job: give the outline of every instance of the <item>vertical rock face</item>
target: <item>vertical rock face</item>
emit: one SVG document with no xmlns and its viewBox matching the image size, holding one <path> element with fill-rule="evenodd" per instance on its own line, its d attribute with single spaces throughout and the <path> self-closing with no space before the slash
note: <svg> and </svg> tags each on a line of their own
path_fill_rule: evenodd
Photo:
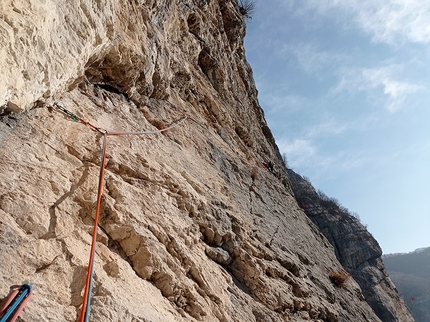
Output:
<svg viewBox="0 0 430 322">
<path fill-rule="evenodd" d="M 243 40 L 245 24 L 236 1 L 195 0 L 170 1 L 91 1 L 87 0 L 34 2 L 15 0 L 2 2 L 0 21 L 0 64 L 3 81 L 0 86 L 0 161 L 0 298 L 6 297 L 11 286 L 27 281 L 35 286 L 34 297 L 21 315 L 21 321 L 76 321 L 80 311 L 90 246 L 99 172 L 102 134 L 55 108 L 55 102 L 101 129 L 124 131 L 155 131 L 176 123 L 186 115 L 189 119 L 173 130 L 158 135 L 108 136 L 106 173 L 96 254 L 90 320 L 98 321 L 413 321 L 392 287 L 379 259 L 380 253 L 365 230 L 358 232 L 354 225 L 343 224 L 348 233 L 330 233 L 298 205 L 289 181 L 283 170 L 277 149 L 258 102 L 251 69 L 244 58 Z M 330 277 L 331 272 L 341 273 L 345 269 L 353 276 L 339 284 Z M 270 173 L 263 164 L 273 161 L 278 173 Z M 359 233 L 368 238 L 369 244 L 363 244 Z"/>
<path fill-rule="evenodd" d="M 381 259 L 382 251 L 378 243 L 360 222 L 359 220 L 351 215 L 336 202 L 324 196 L 319 196 L 311 184 L 293 171 L 288 168 L 287 172 L 299 205 L 310 219 L 315 223 L 334 248 L 336 256 L 342 265 L 360 286 L 367 302 L 382 321 L 400 321 L 412 319 L 408 311 L 396 290 L 394 285 L 390 279 Z"/>
</svg>

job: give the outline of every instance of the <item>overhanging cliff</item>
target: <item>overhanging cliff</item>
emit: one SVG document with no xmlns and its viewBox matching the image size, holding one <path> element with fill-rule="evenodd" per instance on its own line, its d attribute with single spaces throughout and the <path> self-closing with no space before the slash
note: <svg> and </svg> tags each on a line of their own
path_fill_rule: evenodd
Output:
<svg viewBox="0 0 430 322">
<path fill-rule="evenodd" d="M 94 217 L 100 161 L 102 134 L 53 106 L 56 102 L 80 118 L 106 130 L 155 132 L 188 117 L 186 121 L 174 129 L 158 135 L 108 137 L 107 159 L 96 252 L 91 307 L 91 321 L 379 321 L 378 308 L 390 311 L 392 321 L 413 321 L 390 284 L 379 291 L 391 304 L 382 301 L 376 306 L 364 299 L 368 291 L 354 275 L 341 284 L 333 283 L 328 274 L 350 269 L 339 255 L 343 243 L 335 246 L 323 229 L 317 227 L 299 206 L 284 169 L 272 135 L 259 104 L 250 66 L 246 62 L 243 45 L 245 23 L 236 1 L 193 0 L 183 1 L 49 1 L 37 3 L 18 0 L 2 2 L 0 22 L 1 48 L 0 64 L 3 80 L 0 86 L 1 121 L 0 152 L 0 297 L 6 297 L 11 286 L 29 280 L 35 287 L 35 295 L 22 314 L 21 321 L 76 321 L 81 308 Z M 274 162 L 275 172 L 267 171 L 266 163 Z"/>
</svg>

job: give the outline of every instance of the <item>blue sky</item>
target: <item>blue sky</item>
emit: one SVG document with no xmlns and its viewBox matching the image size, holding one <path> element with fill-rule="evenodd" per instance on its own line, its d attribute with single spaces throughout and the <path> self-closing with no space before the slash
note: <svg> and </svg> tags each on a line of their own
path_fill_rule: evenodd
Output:
<svg viewBox="0 0 430 322">
<path fill-rule="evenodd" d="M 356 212 L 380 244 L 384 253 L 407 252 L 430 245 L 430 96 L 430 1 L 413 0 L 257 0 L 255 12 L 247 23 L 247 35 L 245 39 L 246 55 L 252 67 L 259 94 L 259 100 L 281 152 L 287 155 L 289 166 L 301 175 L 308 177 L 316 188 L 337 199 L 352 212 Z"/>
</svg>

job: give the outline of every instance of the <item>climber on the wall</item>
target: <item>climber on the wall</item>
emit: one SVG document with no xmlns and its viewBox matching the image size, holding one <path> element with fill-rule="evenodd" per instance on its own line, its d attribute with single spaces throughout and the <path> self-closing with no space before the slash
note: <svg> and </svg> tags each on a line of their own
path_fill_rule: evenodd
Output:
<svg viewBox="0 0 430 322">
<path fill-rule="evenodd" d="M 274 165 L 272 161 L 268 161 L 266 164 L 268 171 L 269 171 L 274 174 L 275 174 L 274 171 Z"/>
</svg>

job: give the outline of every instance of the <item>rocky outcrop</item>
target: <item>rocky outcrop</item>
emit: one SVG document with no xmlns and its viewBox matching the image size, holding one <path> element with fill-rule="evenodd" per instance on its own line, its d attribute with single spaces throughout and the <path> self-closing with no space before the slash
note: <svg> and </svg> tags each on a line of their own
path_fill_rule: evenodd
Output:
<svg viewBox="0 0 430 322">
<path fill-rule="evenodd" d="M 0 296 L 5 298 L 11 286 L 27 281 L 35 285 L 35 294 L 21 316 L 21 321 L 76 321 L 80 311 L 90 246 L 99 172 L 102 134 L 65 114 L 54 106 L 55 102 L 102 129 L 126 131 L 158 130 L 179 121 L 186 115 L 189 120 L 172 130 L 159 135 L 108 137 L 106 171 L 96 256 L 90 320 L 99 321 L 379 321 L 377 309 L 387 307 L 385 300 L 396 300 L 388 286 L 379 290 L 380 307 L 370 307 L 363 295 L 367 290 L 352 277 L 340 284 L 332 282 L 330 272 L 343 272 L 338 246 L 334 246 L 298 205 L 289 181 L 282 169 L 279 154 L 258 102 L 251 69 L 244 56 L 243 41 L 245 30 L 244 19 L 235 1 L 194 0 L 182 1 L 88 1 L 44 1 L 37 4 L 22 0 L 2 1 L 0 26 L 1 44 L 0 63 L 3 81 L 0 87 L 1 120 L 0 153 Z M 399 303 L 401 309 L 393 313 L 398 320 L 411 321 Z M 275 163 L 276 174 L 268 171 L 264 164 L 270 160 Z M 370 283 L 371 289 L 381 284 Z"/>
<path fill-rule="evenodd" d="M 310 219 L 315 223 L 334 248 L 336 256 L 344 268 L 359 284 L 366 300 L 382 321 L 396 321 L 411 320 L 411 316 L 400 297 L 385 268 L 381 258 L 382 251 L 378 243 L 357 218 L 353 216 L 334 199 L 326 196 L 322 193 L 317 193 L 309 181 L 297 174 L 291 169 L 286 170 L 299 205 Z"/>
</svg>

